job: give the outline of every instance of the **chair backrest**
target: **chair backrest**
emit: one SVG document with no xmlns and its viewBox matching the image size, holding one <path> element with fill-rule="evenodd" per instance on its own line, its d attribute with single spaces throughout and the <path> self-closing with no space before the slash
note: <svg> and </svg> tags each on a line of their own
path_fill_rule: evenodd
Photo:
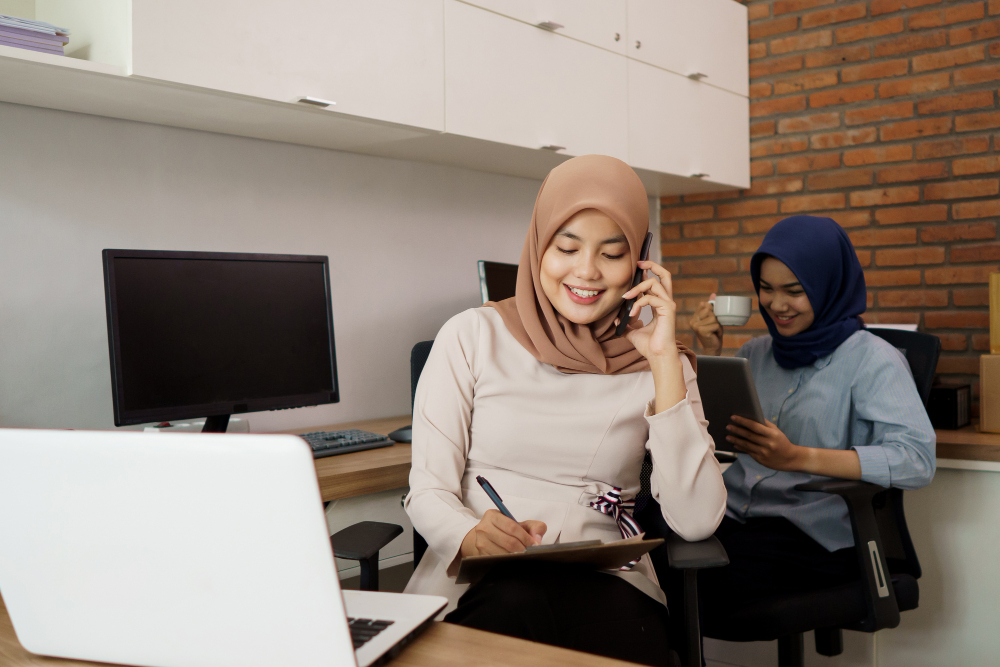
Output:
<svg viewBox="0 0 1000 667">
<path fill-rule="evenodd" d="M 415 402 L 415 393 L 420 375 L 429 355 L 434 341 L 432 340 L 419 342 L 415 344 L 411 351 L 410 363 L 411 371 L 411 415 Z M 413 533 L 414 557 L 414 568 L 418 565 L 427 548 L 427 543 L 414 528 Z"/>
<path fill-rule="evenodd" d="M 871 328 L 869 332 L 885 340 L 903 353 L 907 360 L 921 399 L 926 407 L 929 399 L 941 346 L 940 339 L 936 336 L 926 333 L 903 330 Z"/>
<path fill-rule="evenodd" d="M 420 375 L 428 357 L 434 341 L 433 340 L 419 342 L 415 344 L 411 351 L 410 363 L 411 377 L 411 414 L 413 409 L 415 397 L 415 393 Z"/>
</svg>

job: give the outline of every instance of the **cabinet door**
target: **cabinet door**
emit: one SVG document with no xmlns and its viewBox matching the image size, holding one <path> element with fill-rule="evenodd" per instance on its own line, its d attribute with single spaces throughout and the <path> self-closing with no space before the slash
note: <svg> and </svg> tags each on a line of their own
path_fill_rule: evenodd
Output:
<svg viewBox="0 0 1000 667">
<path fill-rule="evenodd" d="M 634 167 L 705 180 L 738 188 L 749 188 L 749 110 L 747 98 L 635 61 L 629 61 L 629 161 Z"/>
<path fill-rule="evenodd" d="M 624 54 L 626 49 L 626 28 L 627 0 L 462 0 L 469 4 L 484 8 L 502 15 L 534 25 L 549 23 L 553 31 L 600 47 Z"/>
<path fill-rule="evenodd" d="M 445 11 L 446 129 L 449 133 L 531 148 L 559 146 L 569 155 L 596 153 L 627 159 L 627 59 L 623 56 L 452 0 L 447 1 Z"/>
<path fill-rule="evenodd" d="M 329 108 L 338 112 L 443 131 L 443 0 L 290 0 L 280 3 L 243 2 L 236 0 L 170 0 L 132 0 L 134 75 L 291 103 L 307 96 L 336 102 Z"/>
<path fill-rule="evenodd" d="M 748 20 L 746 7 L 732 0 L 628 0 L 628 56 L 685 76 L 703 74 L 703 81 L 741 95 L 748 96 Z"/>
</svg>

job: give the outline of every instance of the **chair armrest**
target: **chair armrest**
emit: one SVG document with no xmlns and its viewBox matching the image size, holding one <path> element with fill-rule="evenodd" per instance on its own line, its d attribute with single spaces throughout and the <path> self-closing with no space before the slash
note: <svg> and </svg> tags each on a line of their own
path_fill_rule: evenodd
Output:
<svg viewBox="0 0 1000 667">
<path fill-rule="evenodd" d="M 680 609 L 671 606 L 671 615 L 677 614 L 683 630 L 683 664 L 687 667 L 702 667 L 702 654 L 699 603 L 697 584 L 698 570 L 724 566 L 729 564 L 728 556 L 721 542 L 713 535 L 703 540 L 691 542 L 685 540 L 670 530 L 665 537 L 665 543 L 657 549 L 665 549 L 669 568 L 681 571 L 683 582 L 681 606 L 683 611 L 679 614 Z"/>
<path fill-rule="evenodd" d="M 795 485 L 795 490 L 831 493 L 843 496 L 846 500 L 848 496 L 860 499 L 869 500 L 886 489 L 877 485 L 857 480 L 833 479 L 828 479 Z"/>
<path fill-rule="evenodd" d="M 867 585 L 863 588 L 869 616 L 855 628 L 869 633 L 880 629 L 897 627 L 900 621 L 900 614 L 885 556 L 873 506 L 873 497 L 888 490 L 870 483 L 851 480 L 824 480 L 796 485 L 795 489 L 800 491 L 832 493 L 841 496 L 847 504 L 854 538 L 854 546 L 860 569 Z"/>
<path fill-rule="evenodd" d="M 702 569 L 720 567 L 729 564 L 728 556 L 721 542 L 713 535 L 706 539 L 694 542 L 686 541 L 675 533 L 669 533 L 666 538 L 666 548 L 669 567 L 675 569 Z"/>
<path fill-rule="evenodd" d="M 403 532 L 403 528 L 399 525 L 380 522 L 364 521 L 348 527 L 331 536 L 331 544 L 336 557 L 352 560 L 367 560 L 377 555 L 380 549 L 386 545 Z"/>
</svg>

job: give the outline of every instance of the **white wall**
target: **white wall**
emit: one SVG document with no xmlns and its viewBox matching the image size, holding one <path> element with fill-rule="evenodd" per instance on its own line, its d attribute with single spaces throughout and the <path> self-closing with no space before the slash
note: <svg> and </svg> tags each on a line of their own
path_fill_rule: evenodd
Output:
<svg viewBox="0 0 1000 667">
<path fill-rule="evenodd" d="M 409 409 L 409 351 L 414 342 L 432 338 L 448 316 L 480 304 L 476 260 L 517 261 L 539 185 L 538 181 L 0 103 L 0 427 L 113 428 L 101 249 L 120 248 L 318 254 L 330 256 L 335 330 L 342 401 L 335 405 L 247 415 L 253 431 L 268 431 L 408 413 Z"/>
<path fill-rule="evenodd" d="M 942 665 L 1000 665 L 1000 578 L 998 571 L 1000 552 L 1000 473 L 993 471 L 943 469 L 939 466 L 933 482 L 928 488 L 905 493 L 907 522 L 923 572 L 920 583 L 920 607 L 903 615 L 899 628 L 879 632 L 877 640 L 877 667 L 936 667 Z"/>
</svg>

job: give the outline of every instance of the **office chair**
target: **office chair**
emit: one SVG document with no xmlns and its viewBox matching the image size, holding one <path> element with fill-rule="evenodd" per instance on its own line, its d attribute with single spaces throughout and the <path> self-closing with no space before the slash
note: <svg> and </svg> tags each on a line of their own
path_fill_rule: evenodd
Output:
<svg viewBox="0 0 1000 667">
<path fill-rule="evenodd" d="M 650 496 L 649 476 L 652 469 L 651 462 L 647 468 L 645 463 L 641 475 L 641 488 L 645 490 L 645 497 L 641 489 L 637 499 L 643 496 L 643 506 L 650 517 L 641 519 L 637 510 L 636 517 L 650 538 L 662 537 L 667 541 L 652 553 L 660 552 L 670 568 L 682 570 L 684 574 L 684 623 L 685 647 L 680 651 L 688 658 L 682 662 L 685 667 L 701 667 L 701 638 L 697 608 L 697 585 L 696 574 L 699 569 L 728 565 L 728 558 L 721 544 L 714 536 L 698 542 L 686 542 L 670 531 L 663 518 L 658 505 Z M 434 341 L 424 341 L 416 344 L 411 351 L 411 407 L 419 378 Z M 418 565 L 427 548 L 427 543 L 414 528 L 413 534 L 414 552 L 414 568 Z"/>
<path fill-rule="evenodd" d="M 778 640 L 779 667 L 801 667 L 804 663 L 804 633 L 813 629 L 817 654 L 828 656 L 839 655 L 843 650 L 842 629 L 870 632 L 898 626 L 901 612 L 918 607 L 921 569 L 906 523 L 903 505 L 903 491 L 853 480 L 826 480 L 797 485 L 796 490 L 838 494 L 847 503 L 859 566 L 865 577 L 860 581 L 798 595 L 778 596 L 739 608 L 731 607 L 710 626 L 703 627 L 704 636 L 729 641 L 761 641 Z M 904 353 L 925 406 L 934 376 L 941 343 L 937 337 L 919 332 L 872 329 L 871 333 L 885 339 Z"/>
<path fill-rule="evenodd" d="M 360 561 L 361 569 L 361 590 L 378 591 L 378 551 L 403 531 L 402 527 L 395 524 L 368 521 L 355 524 L 340 531 L 330 538 L 337 557 Z M 434 341 L 422 341 L 413 346 L 411 353 L 411 413 L 418 379 Z M 414 529 L 413 534 L 414 556 L 414 568 L 418 564 L 427 548 L 427 542 Z"/>
</svg>

